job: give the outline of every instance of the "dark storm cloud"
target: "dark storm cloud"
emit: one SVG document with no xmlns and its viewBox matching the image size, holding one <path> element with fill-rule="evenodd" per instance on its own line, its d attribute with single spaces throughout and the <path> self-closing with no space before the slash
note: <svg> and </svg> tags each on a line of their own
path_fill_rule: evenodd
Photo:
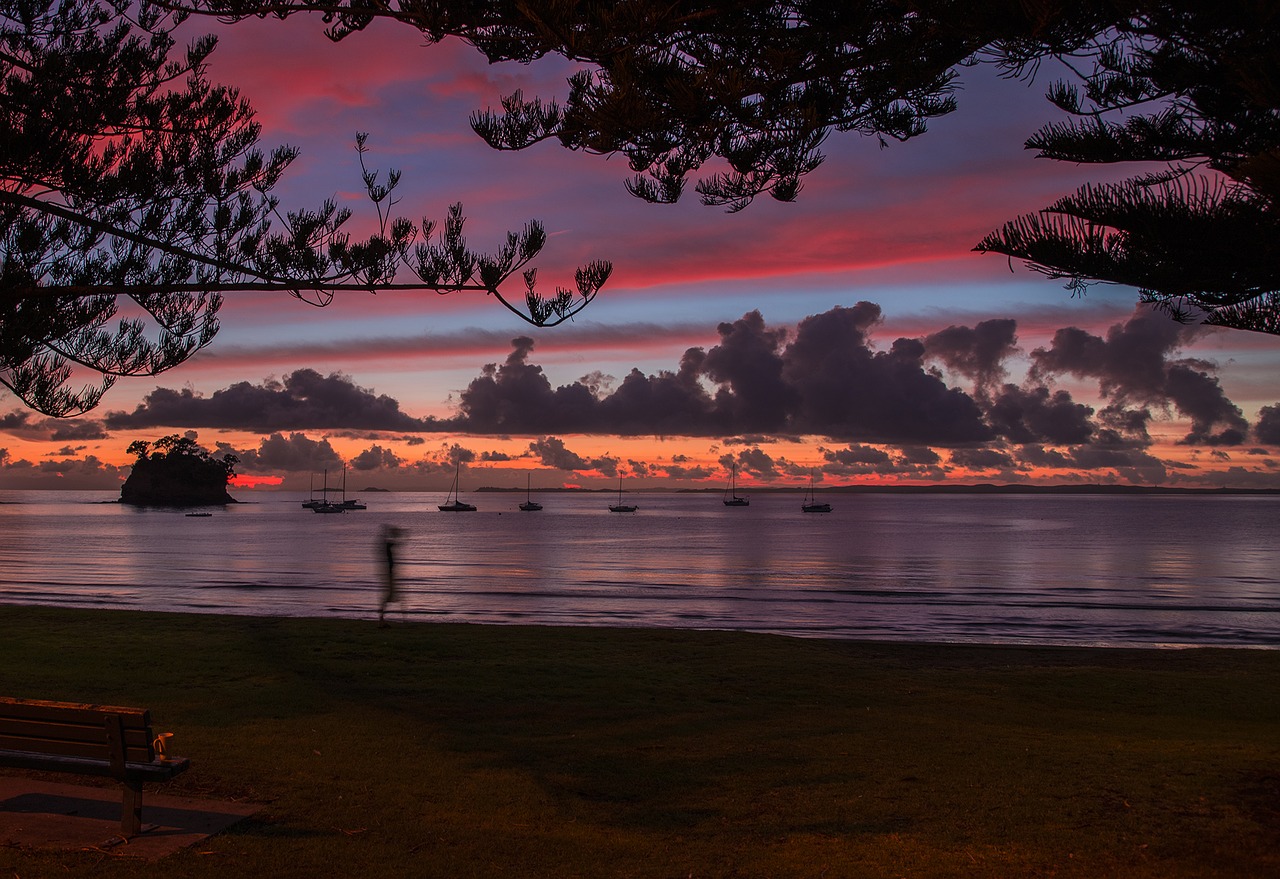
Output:
<svg viewBox="0 0 1280 879">
<path fill-rule="evenodd" d="M 1269 445 L 1280 446 L 1280 402 L 1272 406 L 1265 406 L 1260 409 L 1257 423 L 1255 427 L 1255 436 L 1259 442 Z"/>
<path fill-rule="evenodd" d="M 1101 393 L 1109 397 L 1147 401 L 1162 400 L 1168 357 L 1177 350 L 1189 332 L 1187 328 L 1149 310 L 1140 308 L 1122 324 L 1116 324 L 1109 328 L 1105 339 L 1080 328 L 1068 327 L 1057 330 L 1048 349 L 1039 348 L 1032 351 L 1033 377 L 1070 373 L 1099 380 Z"/>
<path fill-rule="evenodd" d="M 720 344 L 710 350 L 700 364 L 702 374 L 722 387 L 715 400 L 719 418 L 728 424 L 736 425 L 734 432 L 749 431 L 772 432 L 784 429 L 788 414 L 795 409 L 798 400 L 795 387 L 783 378 L 785 363 L 781 352 L 787 335 L 785 330 L 767 328 L 760 313 L 752 311 L 736 322 L 719 324 Z"/>
<path fill-rule="evenodd" d="M 4 471 L 6 483 L 10 488 L 48 488 L 52 481 L 60 487 L 84 490 L 118 490 L 121 482 L 127 477 L 130 468 L 105 463 L 93 455 L 78 458 L 70 457 L 61 459 L 32 462 L 25 459 L 15 459 L 7 449 L 0 448 L 0 470 Z"/>
<path fill-rule="evenodd" d="M 711 477 L 716 472 L 712 468 L 700 465 L 689 466 L 691 459 L 686 455 L 677 453 L 672 456 L 671 463 L 663 468 L 669 478 L 678 479 L 705 479 Z"/>
<path fill-rule="evenodd" d="M 779 471 L 779 464 L 768 454 L 757 448 L 750 448 L 737 453 L 736 460 L 739 470 L 762 481 L 773 481 L 783 475 Z"/>
<path fill-rule="evenodd" d="M 1167 463 L 1139 449 L 1121 444 L 1113 445 L 1095 443 L 1089 445 L 1060 449 L 1048 449 L 1036 444 L 1030 444 L 1020 447 L 1017 451 L 1018 460 L 1024 467 L 1063 470 L 1082 470 L 1093 471 L 1090 475 L 1091 479 L 1100 479 L 1105 471 L 1114 471 L 1118 477 L 1134 482 L 1160 483 L 1167 480 Z"/>
<path fill-rule="evenodd" d="M 668 478 L 684 480 L 686 479 L 695 480 L 707 479 L 713 475 L 715 471 L 710 468 L 703 466 L 698 466 L 688 467 L 678 464 L 673 463 L 662 468 Z"/>
<path fill-rule="evenodd" d="M 112 429 L 155 427 L 201 427 L 263 431 L 277 430 L 328 429 L 419 431 L 435 429 L 434 422 L 413 418 L 400 411 L 397 400 L 357 386 L 349 377 L 338 374 L 324 376 L 315 370 L 301 369 L 286 376 L 282 382 L 270 380 L 258 385 L 243 381 L 205 397 L 189 389 L 155 388 L 133 412 L 109 412 L 104 420 Z"/>
<path fill-rule="evenodd" d="M 1016 470 L 1017 466 L 1015 458 L 1007 452 L 999 449 L 991 448 L 968 448 L 952 450 L 951 459 L 953 464 L 970 469 L 983 470 Z"/>
<path fill-rule="evenodd" d="M 785 437 L 784 434 L 748 434 L 736 436 L 728 436 L 721 438 L 721 442 L 727 446 L 738 445 L 744 445 L 748 446 L 755 445 L 770 444 L 778 442 L 780 438 Z M 792 439 L 799 439 L 796 437 L 789 437 Z"/>
<path fill-rule="evenodd" d="M 85 418 L 33 418 L 29 411 L 15 410 L 0 416 L 0 431 L 31 440 L 43 440 L 57 442 L 71 442 L 104 439 L 109 437 L 101 421 Z"/>
<path fill-rule="evenodd" d="M 917 467 L 934 467 L 941 462 L 941 458 L 932 448 L 925 446 L 916 446 L 914 447 L 905 447 L 900 450 L 903 462 L 909 465 Z"/>
<path fill-rule="evenodd" d="M 1068 445 L 1087 443 L 1093 436 L 1093 408 L 1074 401 L 1066 390 L 1052 390 L 1033 382 L 1023 386 L 1000 382 L 1006 375 L 1005 360 L 1018 351 L 1018 321 L 1006 320 L 985 320 L 974 326 L 952 326 L 924 338 L 925 353 L 953 372 L 973 380 L 975 397 L 994 433 L 1013 443 L 1044 443 Z"/>
<path fill-rule="evenodd" d="M 1077 444 L 1089 441 L 1094 429 L 1091 419 L 1093 408 L 1073 402 L 1067 391 L 1050 392 L 1045 386 L 1026 389 L 1006 383 L 988 407 L 987 418 L 994 432 L 1015 443 L 1043 442 L 1054 444 Z"/>
<path fill-rule="evenodd" d="M 376 444 L 353 457 L 350 463 L 353 469 L 359 471 L 368 471 L 378 469 L 395 469 L 401 466 L 403 459 L 398 456 L 391 450 Z"/>
<path fill-rule="evenodd" d="M 325 432 L 328 436 L 357 440 L 367 440 L 380 441 L 385 439 L 385 431 L 373 430 L 334 430 Z"/>
<path fill-rule="evenodd" d="M 428 457 L 424 457 L 407 466 L 408 469 L 418 475 L 435 476 L 439 474 L 447 474 L 451 477 L 456 471 L 457 465 L 453 462 L 445 459 Z"/>
<path fill-rule="evenodd" d="M 530 443 L 529 448 L 543 466 L 566 471 L 588 470 L 592 468 L 583 457 L 567 449 L 563 441 L 555 437 L 543 437 Z"/>
<path fill-rule="evenodd" d="M 56 473 L 65 476 L 95 476 L 101 474 L 116 477 L 124 473 L 125 469 L 113 465 L 105 464 L 93 454 L 80 459 L 71 458 L 59 461 L 47 461 L 39 463 L 38 468 L 45 473 Z"/>
<path fill-rule="evenodd" d="M 1099 436 L 1111 434 L 1142 446 L 1147 446 L 1151 442 L 1148 427 L 1152 417 L 1151 410 L 1144 408 L 1131 409 L 1119 404 L 1114 404 L 1103 409 L 1098 415 L 1098 422 L 1102 427 Z"/>
<path fill-rule="evenodd" d="M 1121 477 L 1133 482 L 1163 483 L 1167 478 L 1167 468 L 1163 461 L 1143 451 L 1131 448 L 1091 445 L 1070 449 L 1070 455 L 1073 466 L 1078 469 L 1089 471 L 1113 470 Z"/>
<path fill-rule="evenodd" d="M 96 440 L 109 438 L 109 434 L 104 428 L 102 422 L 88 419 L 49 419 L 42 423 L 51 430 L 49 438 L 53 441 L 73 441 Z"/>
<path fill-rule="evenodd" d="M 528 336 L 512 339 L 513 350 L 501 366 L 493 363 L 485 365 L 480 376 L 472 381 L 460 396 L 460 424 L 471 433 L 539 433 L 553 431 L 590 432 L 598 401 L 589 388 L 579 383 L 553 390 L 541 367 L 526 362 L 534 344 Z"/>
<path fill-rule="evenodd" d="M 1239 408 L 1227 398 L 1218 378 L 1187 363 L 1172 364 L 1168 371 L 1168 397 L 1175 407 L 1192 420 L 1192 431 L 1183 439 L 1187 444 L 1240 445 L 1246 440 L 1248 425 Z M 1222 428 L 1215 433 L 1214 427 Z"/>
<path fill-rule="evenodd" d="M 719 420 L 714 412 L 714 404 L 699 380 L 705 356 L 700 348 L 691 348 L 684 353 L 678 371 L 661 371 L 655 376 L 647 376 L 633 368 L 614 392 L 600 401 L 597 432 L 627 435 L 706 435 L 716 433 L 714 426 Z"/>
<path fill-rule="evenodd" d="M 563 441 L 556 437 L 546 436 L 529 443 L 529 450 L 543 466 L 566 471 L 597 471 L 609 477 L 617 474 L 617 460 L 613 458 L 603 457 L 588 460 L 568 449 Z"/>
<path fill-rule="evenodd" d="M 535 342 L 524 336 L 515 338 L 506 360 L 487 364 L 460 394 L 457 416 L 448 420 L 410 418 L 393 398 L 358 386 L 348 377 L 298 369 L 281 381 L 238 384 L 204 398 L 189 390 L 156 389 L 133 413 L 109 413 L 108 427 L 177 426 L 339 430 L 374 440 L 386 430 L 406 435 L 448 431 L 476 435 L 545 437 L 530 446 L 531 453 L 560 470 L 616 472 L 616 459 L 586 460 L 548 442 L 557 434 L 732 437 L 723 442 L 758 447 L 778 437 L 820 436 L 854 445 L 967 448 L 1002 442 L 1135 448 L 1150 443 L 1147 427 L 1154 411 L 1176 409 L 1193 424 L 1185 441 L 1214 446 L 1239 445 L 1249 430 L 1239 409 L 1226 397 L 1210 362 L 1174 356 L 1189 330 L 1162 316 L 1142 309 L 1101 337 L 1075 327 L 1057 331 L 1050 346 L 1031 352 L 1032 369 L 1025 385 L 1003 382 L 1008 357 L 1019 349 L 1013 320 L 985 320 L 973 327 L 953 326 L 919 339 L 899 338 L 885 350 L 872 344 L 871 333 L 882 321 L 879 305 L 864 302 L 806 317 L 792 330 L 770 327 L 755 310 L 717 327 L 718 344 L 686 349 L 675 368 L 648 375 L 634 368 L 619 381 L 596 371 L 556 388 L 532 357 Z M 1096 380 L 1108 405 L 1099 413 L 1045 383 L 1064 373 Z M 972 393 L 948 385 L 940 366 L 975 383 Z M 782 461 L 758 466 L 760 478 L 800 467 Z M 23 430 L 30 420 L 15 412 L 1 422 Z M 1259 419 L 1260 436 L 1273 436 L 1273 415 Z M 936 462 L 913 462 L 916 467 L 938 467 Z"/>
<path fill-rule="evenodd" d="M 859 468 L 871 471 L 890 464 L 892 459 L 886 451 L 875 447 L 860 445 L 852 445 L 844 449 L 836 450 L 826 450 L 823 455 L 829 462 L 853 468 Z"/>
<path fill-rule="evenodd" d="M 273 433 L 261 441 L 257 449 L 237 450 L 221 442 L 217 447 L 220 453 L 233 453 L 241 460 L 237 468 L 244 472 L 270 472 L 277 471 L 318 473 L 326 469 L 335 469 L 342 466 L 342 460 L 327 439 L 313 440 L 304 434 L 294 432 L 286 436 L 280 433 Z"/>
<path fill-rule="evenodd" d="M 527 362 L 534 342 L 526 336 L 512 340 L 513 350 L 502 365 L 488 364 L 460 395 L 459 417 L 453 426 L 471 433 L 499 433 L 534 434 L 554 432 L 603 433 L 630 435 L 699 435 L 708 432 L 711 401 L 698 381 L 703 355 L 699 349 L 690 349 L 682 359 L 679 371 L 647 376 L 633 369 L 612 393 L 600 398 L 606 383 L 593 373 L 578 382 L 553 389 L 541 367 Z"/>
<path fill-rule="evenodd" d="M 965 392 L 951 388 L 924 367 L 925 344 L 900 338 L 887 353 L 872 351 L 867 331 L 881 320 L 879 306 L 863 302 L 851 308 L 838 307 L 800 322 L 790 343 L 787 331 L 769 328 L 757 311 L 718 326 L 720 343 L 709 350 L 688 348 L 676 370 L 647 375 L 633 369 L 609 395 L 600 397 L 601 385 L 572 384 L 553 388 L 540 367 L 528 361 L 534 343 L 524 336 L 513 340 L 513 350 L 503 364 L 488 364 L 462 393 L 455 429 L 476 433 L 583 433 L 633 435 L 727 436 L 776 433 L 817 434 L 865 441 L 944 444 L 980 441 L 993 437 L 976 402 Z"/>
<path fill-rule="evenodd" d="M 1058 329 L 1049 348 L 1039 348 L 1032 352 L 1033 379 L 1065 373 L 1098 380 L 1101 394 L 1121 404 L 1134 403 L 1174 408 L 1192 420 L 1192 428 L 1184 442 L 1234 446 L 1244 441 L 1248 426 L 1239 408 L 1226 397 L 1216 376 L 1210 374 L 1215 365 L 1196 359 L 1171 359 L 1191 330 L 1150 309 L 1140 308 L 1123 324 L 1112 325 L 1104 339 L 1079 328 Z"/>
<path fill-rule="evenodd" d="M 952 371 L 969 378 L 974 382 L 976 392 L 981 395 L 990 392 L 1005 376 L 1004 360 L 1017 351 L 1016 321 L 1011 319 L 993 319 L 980 322 L 975 327 L 952 326 L 923 338 L 927 356 L 940 361 Z"/>
<path fill-rule="evenodd" d="M 444 453 L 446 460 L 456 465 L 473 463 L 477 458 L 475 451 L 467 448 L 455 443 L 445 448 Z"/>
<path fill-rule="evenodd" d="M 939 455 L 927 447 L 908 447 L 900 449 L 886 449 L 858 444 L 852 444 L 842 449 L 821 449 L 824 461 L 822 471 L 830 476 L 840 477 L 872 475 L 877 476 L 909 476 L 913 478 L 943 478 L 945 474 Z"/>
<path fill-rule="evenodd" d="M 397 457 L 399 463 L 395 465 L 403 472 L 423 476 L 435 476 L 446 473 L 450 478 L 460 470 L 464 473 L 470 472 L 468 467 L 481 457 L 474 450 L 453 442 L 453 444 L 441 445 L 438 451 L 413 461 Z M 385 465 L 389 459 L 384 455 L 382 459 Z"/>
<path fill-rule="evenodd" d="M 948 388 L 942 380 L 924 369 L 925 345 L 918 340 L 897 339 L 888 352 L 872 352 L 866 334 L 880 319 L 880 307 L 863 301 L 852 308 L 838 307 L 803 320 L 797 328 L 795 341 L 786 349 L 784 376 L 795 390 L 799 401 L 789 427 L 793 431 L 869 442 L 949 445 L 990 439 L 991 435 L 974 400 L 961 390 Z"/>
</svg>

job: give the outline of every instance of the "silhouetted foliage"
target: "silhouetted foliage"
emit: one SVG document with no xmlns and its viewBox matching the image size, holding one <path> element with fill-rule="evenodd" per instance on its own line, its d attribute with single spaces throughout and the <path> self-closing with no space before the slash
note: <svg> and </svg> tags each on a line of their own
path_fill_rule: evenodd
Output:
<svg viewBox="0 0 1280 879">
<path fill-rule="evenodd" d="M 1162 307 L 1181 320 L 1280 334 L 1280 82 L 1274 74 L 1280 62 L 1280 7 L 1271 2 L 1186 3 L 1141 3 L 1132 15 L 1076 53 L 1085 60 L 1079 83 L 1056 83 L 1049 93 L 1050 101 L 1076 118 L 1044 127 L 1026 143 L 1045 157 L 1077 163 L 1149 162 L 1168 167 L 1115 185 L 1088 185 L 1037 214 L 1021 217 L 986 237 L 977 248 L 1026 259 L 1033 268 L 1080 289 L 1095 280 L 1137 286 L 1142 300 Z"/>
<path fill-rule="evenodd" d="M 392 216 L 398 171 L 382 174 L 365 166 L 366 135 L 355 136 L 366 194 L 377 212 L 378 232 L 359 242 L 343 230 L 352 212 L 329 201 L 316 208 L 285 212 L 271 192 L 298 152 L 286 146 L 263 152 L 253 111 L 236 89 L 209 83 L 204 64 L 216 45 L 211 35 L 195 40 L 184 52 L 175 50 L 172 32 L 186 15 L 145 0 L 12 0 L 0 10 L 0 382 L 33 408 L 58 417 L 92 409 L 119 375 L 154 375 L 184 361 L 214 338 L 223 292 L 280 291 L 321 306 L 340 291 L 484 291 L 533 325 L 554 325 L 577 313 L 595 296 L 612 271 L 608 263 L 594 262 L 577 270 L 577 291 L 558 289 L 549 298 L 537 294 L 529 264 L 546 242 L 542 225 L 532 221 L 490 255 L 468 249 L 461 206 L 454 204 L 442 226 Z M 521 271 L 525 281 L 515 305 L 499 288 Z M 69 386 L 78 366 L 94 372 L 94 382 L 77 391 Z M 398 284 L 402 271 L 414 280 Z"/>
<path fill-rule="evenodd" d="M 1077 163 L 1154 162 L 1164 167 L 1121 184 L 1087 187 L 1038 213 L 1021 217 L 983 239 L 976 249 L 1020 258 L 1078 291 L 1097 281 L 1128 284 L 1179 319 L 1280 333 L 1280 261 L 1276 249 L 1280 164 L 1280 8 L 1271 0 L 1211 4 L 1196 0 L 775 0 L 634 0 L 624 3 L 546 0 L 178 0 L 169 3 L 227 17 L 321 12 L 332 39 L 343 39 L 378 18 L 393 18 L 419 29 L 429 43 L 453 36 L 469 41 L 493 61 L 530 62 L 552 52 L 583 63 L 562 100 L 509 95 L 499 109 L 474 113 L 472 126 L 493 148 L 519 149 L 553 138 L 569 149 L 626 155 L 633 175 L 626 187 L 649 202 L 674 202 L 709 161 L 717 168 L 694 186 L 705 203 L 740 211 L 761 193 L 789 202 L 824 158 L 819 147 L 832 132 L 855 131 L 887 142 L 921 135 L 931 119 L 956 109 L 952 87 L 959 67 L 995 63 L 1011 76 L 1032 76 L 1050 60 L 1064 61 L 1067 80 L 1052 83 L 1048 97 L 1077 121 L 1048 125 L 1026 143 L 1045 157 Z"/>
<path fill-rule="evenodd" d="M 158 506 L 169 505 L 179 506 L 234 503 L 226 490 L 239 458 L 231 453 L 217 459 L 188 436 L 168 435 L 152 443 L 134 441 L 126 451 L 135 457 L 131 473 L 121 489 L 121 503 Z"/>
</svg>

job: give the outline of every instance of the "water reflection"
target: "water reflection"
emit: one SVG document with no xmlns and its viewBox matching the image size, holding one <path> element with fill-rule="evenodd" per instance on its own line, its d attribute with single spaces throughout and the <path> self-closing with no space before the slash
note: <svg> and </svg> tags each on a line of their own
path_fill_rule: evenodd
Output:
<svg viewBox="0 0 1280 879">
<path fill-rule="evenodd" d="M 301 510 L 295 494 L 263 494 L 204 518 L 186 518 L 180 512 L 88 503 L 102 495 L 7 492 L 0 507 L 0 602 L 373 618 L 382 586 L 373 548 L 384 523 L 402 527 L 398 582 L 407 616 L 480 622 L 733 628 L 817 636 L 1004 642 L 1143 644 L 1198 643 L 1280 646 L 1280 498 L 1250 497 L 845 496 L 830 516 L 802 516 L 795 496 L 757 494 L 748 508 L 724 509 L 713 494 L 636 495 L 643 513 L 633 517 L 610 516 L 603 495 L 548 495 L 542 516 L 519 515 L 508 495 L 478 496 L 479 512 L 463 517 L 438 513 L 427 495 L 381 494 L 367 511 L 320 517 Z M 1170 541 L 1170 535 L 1192 534 L 1195 544 Z"/>
</svg>

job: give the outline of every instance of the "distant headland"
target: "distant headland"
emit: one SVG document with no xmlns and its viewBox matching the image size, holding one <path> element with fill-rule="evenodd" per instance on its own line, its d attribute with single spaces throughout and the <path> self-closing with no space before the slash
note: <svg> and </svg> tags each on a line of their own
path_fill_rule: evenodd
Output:
<svg viewBox="0 0 1280 879">
<path fill-rule="evenodd" d="M 1023 494 L 1059 495 L 1280 495 L 1280 488 L 1185 487 L 1097 484 L 1043 485 L 979 483 L 972 484 L 876 485 L 871 484 L 819 485 L 814 488 L 817 493 L 866 494 Z M 718 494 L 723 490 L 719 487 L 677 488 L 654 487 L 635 490 L 658 493 L 701 493 Z M 540 493 L 613 493 L 617 488 L 548 487 L 536 490 Z M 748 489 L 752 494 L 794 493 L 804 490 L 802 486 L 753 486 Z M 525 487 L 485 487 L 476 488 L 476 493 L 524 493 Z"/>
</svg>

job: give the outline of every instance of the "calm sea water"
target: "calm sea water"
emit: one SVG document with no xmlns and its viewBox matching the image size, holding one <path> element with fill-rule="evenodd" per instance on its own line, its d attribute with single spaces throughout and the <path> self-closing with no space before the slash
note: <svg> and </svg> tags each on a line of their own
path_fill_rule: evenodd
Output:
<svg viewBox="0 0 1280 879">
<path fill-rule="evenodd" d="M 517 494 L 474 494 L 478 513 L 441 514 L 435 494 L 369 494 L 368 510 L 325 516 L 302 510 L 298 494 L 241 492 L 246 503 L 212 510 L 208 518 L 107 503 L 109 493 L 0 492 L 0 603 L 297 616 L 373 617 L 378 601 L 377 539 L 384 522 L 405 528 L 400 570 L 404 618 L 466 622 L 735 629 L 815 637 L 1001 643 L 1120 645 L 1208 645 L 1280 647 L 1280 497 L 834 495 L 832 514 L 801 514 L 799 495 L 756 495 L 748 508 L 724 508 L 717 494 L 627 494 L 638 514 L 610 514 L 606 494 L 543 494 L 544 512 L 520 513 Z"/>
</svg>

